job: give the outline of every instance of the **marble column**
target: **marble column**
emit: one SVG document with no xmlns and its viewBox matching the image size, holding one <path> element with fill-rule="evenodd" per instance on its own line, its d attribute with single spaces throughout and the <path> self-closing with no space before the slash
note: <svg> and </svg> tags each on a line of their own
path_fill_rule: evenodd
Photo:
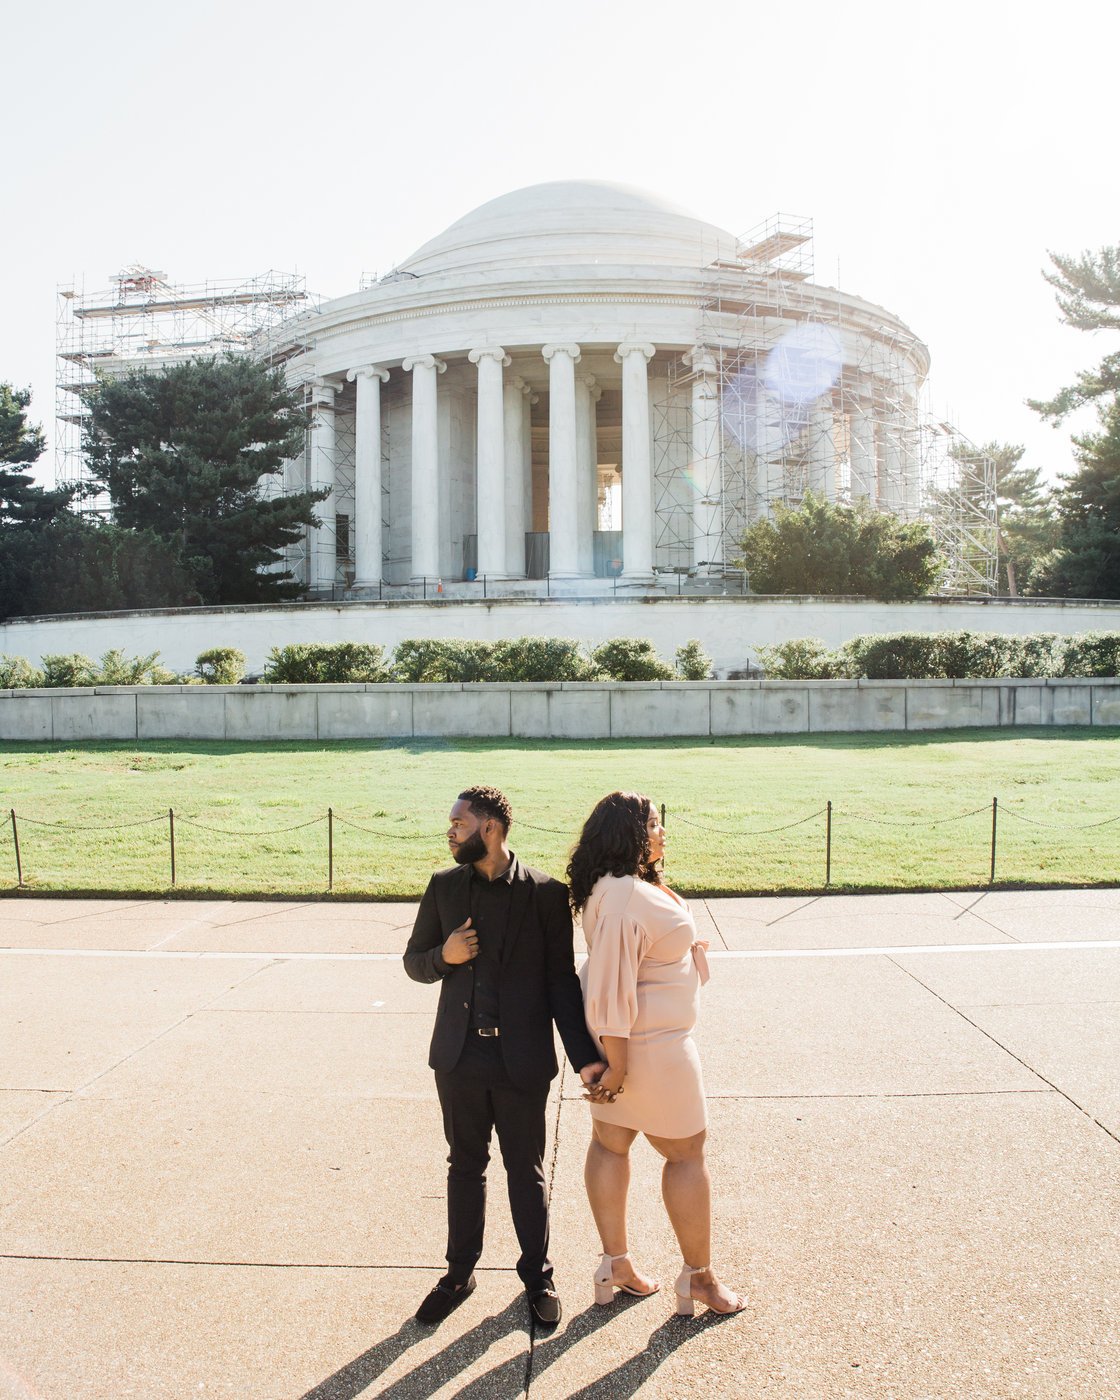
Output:
<svg viewBox="0 0 1120 1400">
<path fill-rule="evenodd" d="M 506 513 L 509 505 L 506 490 L 505 445 L 505 410 L 503 392 L 503 369 L 512 362 L 501 346 L 472 349 L 467 358 L 478 367 L 476 494 L 477 573 L 481 576 L 504 576 L 507 565 Z"/>
<path fill-rule="evenodd" d="M 341 386 L 325 379 L 316 379 L 311 385 L 310 467 L 308 485 L 311 490 L 327 490 L 331 493 L 313 508 L 320 523 L 309 530 L 308 588 L 320 591 L 332 589 L 335 585 L 337 568 L 336 515 L 335 396 Z"/>
<path fill-rule="evenodd" d="M 380 385 L 388 380 L 390 373 L 371 364 L 348 370 L 347 379 L 356 384 L 354 515 L 355 519 L 355 586 L 377 584 L 383 576 L 381 423 L 380 402 Z"/>
<path fill-rule="evenodd" d="M 446 363 L 429 354 L 403 360 L 403 370 L 412 373 L 411 515 L 412 554 L 411 576 L 414 581 L 439 576 L 439 486 L 437 376 L 446 370 Z"/>
<path fill-rule="evenodd" d="M 812 407 L 809 426 L 808 471 L 808 488 L 816 496 L 833 503 L 836 498 L 836 460 L 835 455 L 833 409 L 831 398 L 826 397 Z"/>
<path fill-rule="evenodd" d="M 578 558 L 580 573 L 589 577 L 594 575 L 594 533 L 597 527 L 597 482 L 598 454 L 596 404 L 602 393 L 593 375 L 577 375 L 576 388 L 577 479 Z"/>
<path fill-rule="evenodd" d="M 653 489 L 648 371 L 648 363 L 655 353 L 655 346 L 645 343 L 625 342 L 618 347 L 614 357 L 622 366 L 622 479 L 623 577 L 635 581 L 650 581 L 653 577 Z"/>
<path fill-rule="evenodd" d="M 716 357 L 710 348 L 698 346 L 684 356 L 685 363 L 693 369 L 695 376 L 692 386 L 691 421 L 691 469 L 694 494 L 692 504 L 692 568 L 704 572 L 721 572 L 723 567 L 722 548 L 722 509 L 719 411 L 720 399 Z"/>
<path fill-rule="evenodd" d="M 877 473 L 875 428 L 870 409 L 866 404 L 857 404 L 852 411 L 850 429 L 850 494 L 853 501 L 864 499 L 874 504 L 877 499 Z"/>
<path fill-rule="evenodd" d="M 524 578 L 526 570 L 525 536 L 530 526 L 529 501 L 525 444 L 525 420 L 528 416 L 527 396 L 530 392 L 529 386 L 517 375 L 504 388 L 505 535 L 505 573 L 512 578 Z"/>
<path fill-rule="evenodd" d="M 576 578 L 579 574 L 578 525 L 578 449 L 577 444 L 575 367 L 581 356 L 580 346 L 573 344 L 548 344 L 541 349 L 550 369 L 549 430 L 549 520 L 550 576 Z"/>
</svg>

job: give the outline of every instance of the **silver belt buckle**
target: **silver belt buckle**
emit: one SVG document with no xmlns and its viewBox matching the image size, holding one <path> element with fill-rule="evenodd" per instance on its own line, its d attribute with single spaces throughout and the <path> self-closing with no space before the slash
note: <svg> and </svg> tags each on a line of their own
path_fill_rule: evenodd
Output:
<svg viewBox="0 0 1120 1400">
<path fill-rule="evenodd" d="M 500 1036 L 500 1028 L 496 1027 L 479 1027 L 476 1032 L 480 1037 L 489 1038 L 495 1038 Z"/>
</svg>

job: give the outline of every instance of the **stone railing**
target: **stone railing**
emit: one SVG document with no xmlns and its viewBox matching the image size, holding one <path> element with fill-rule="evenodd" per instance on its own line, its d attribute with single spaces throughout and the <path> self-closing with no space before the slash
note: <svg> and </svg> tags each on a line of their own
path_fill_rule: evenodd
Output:
<svg viewBox="0 0 1120 1400">
<path fill-rule="evenodd" d="M 1120 725 L 1120 679 L 1002 680 L 948 681 L 741 681 L 541 684 L 156 686 L 0 691 L 0 741 L 50 741 L 182 739 L 241 740 L 327 740 L 438 737 L 500 737 L 584 739 L 932 730 L 965 727 Z"/>
</svg>

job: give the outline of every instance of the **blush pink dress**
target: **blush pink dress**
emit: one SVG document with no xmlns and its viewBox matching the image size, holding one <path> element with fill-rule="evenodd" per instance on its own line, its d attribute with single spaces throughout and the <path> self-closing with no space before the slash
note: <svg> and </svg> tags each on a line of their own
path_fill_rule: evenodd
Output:
<svg viewBox="0 0 1120 1400">
<path fill-rule="evenodd" d="M 623 1092 L 613 1104 L 591 1104 L 594 1118 L 658 1137 L 674 1139 L 690 1137 L 707 1128 L 707 1118 L 701 1066 L 692 1034 L 697 1019 L 699 986 L 708 979 L 706 960 L 689 907 L 669 890 L 629 876 L 604 876 L 595 883 L 581 918 L 589 955 L 580 973 L 588 1028 L 594 1037 L 612 1036 L 629 1039 L 628 1068 Z"/>
</svg>

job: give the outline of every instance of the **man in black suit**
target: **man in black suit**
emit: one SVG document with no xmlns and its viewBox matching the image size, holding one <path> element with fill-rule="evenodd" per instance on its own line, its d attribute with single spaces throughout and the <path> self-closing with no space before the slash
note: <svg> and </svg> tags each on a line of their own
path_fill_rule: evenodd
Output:
<svg viewBox="0 0 1120 1400">
<path fill-rule="evenodd" d="M 448 842 L 455 866 L 430 877 L 403 960 L 408 975 L 419 982 L 442 982 L 430 1052 L 449 1150 L 447 1271 L 415 1314 L 421 1322 L 441 1322 L 476 1286 L 473 1270 L 482 1252 L 490 1133 L 496 1129 L 506 1171 L 511 1213 L 521 1250 L 517 1267 L 536 1321 L 554 1326 L 562 1315 L 548 1255 L 549 1225 L 544 1169 L 545 1111 L 550 1082 L 558 1070 L 553 1037 L 554 1021 L 569 1059 L 589 1087 L 605 1069 L 586 1026 L 580 986 L 574 969 L 572 924 L 566 885 L 520 863 L 506 843 L 512 816 L 508 799 L 495 787 L 468 787 L 451 808 Z"/>
</svg>

